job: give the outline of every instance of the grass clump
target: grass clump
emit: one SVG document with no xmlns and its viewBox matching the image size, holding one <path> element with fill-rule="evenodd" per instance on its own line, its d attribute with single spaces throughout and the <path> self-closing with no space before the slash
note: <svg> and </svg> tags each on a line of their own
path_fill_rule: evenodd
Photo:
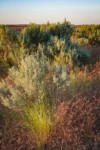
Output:
<svg viewBox="0 0 100 150">
<path fill-rule="evenodd" d="M 37 141 L 38 147 L 39 148 L 43 148 L 48 137 L 52 128 L 52 125 L 54 128 L 54 123 L 55 123 L 52 115 L 49 108 L 48 107 L 48 111 L 45 104 L 42 100 L 42 102 L 33 104 L 31 105 L 27 105 L 27 106 L 23 108 L 23 124 L 31 130 L 31 131 L 35 137 Z"/>
</svg>

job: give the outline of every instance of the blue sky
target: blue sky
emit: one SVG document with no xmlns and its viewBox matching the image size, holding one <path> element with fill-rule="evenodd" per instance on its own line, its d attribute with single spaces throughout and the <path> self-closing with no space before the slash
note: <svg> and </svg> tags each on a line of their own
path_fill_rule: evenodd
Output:
<svg viewBox="0 0 100 150">
<path fill-rule="evenodd" d="M 0 0 L 0 24 L 23 24 L 35 22 L 36 23 L 46 23 L 47 21 L 54 22 L 60 21 L 62 22 L 64 18 L 65 18 L 73 24 L 100 24 L 100 0 Z"/>
</svg>

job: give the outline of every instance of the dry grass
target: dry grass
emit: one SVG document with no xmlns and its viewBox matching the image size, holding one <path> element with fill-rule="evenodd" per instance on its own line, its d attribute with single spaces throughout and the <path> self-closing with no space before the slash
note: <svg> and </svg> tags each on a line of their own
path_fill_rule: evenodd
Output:
<svg viewBox="0 0 100 150">
<path fill-rule="evenodd" d="M 93 87 L 96 89 L 93 89 L 87 92 L 87 96 L 82 96 L 78 97 L 75 101 L 64 102 L 60 104 L 59 104 L 56 115 L 57 117 L 57 127 L 55 131 L 53 132 L 48 140 L 48 144 L 50 148 L 50 149 L 54 149 L 73 150 L 77 150 L 75 149 L 82 150 L 99 150 L 100 146 L 99 144 L 100 140 L 100 121 L 99 123 L 100 115 L 99 113 L 100 109 L 100 94 L 99 90 L 100 86 L 97 88 L 98 87 Z M 92 91 L 92 95 L 91 93 Z"/>
</svg>

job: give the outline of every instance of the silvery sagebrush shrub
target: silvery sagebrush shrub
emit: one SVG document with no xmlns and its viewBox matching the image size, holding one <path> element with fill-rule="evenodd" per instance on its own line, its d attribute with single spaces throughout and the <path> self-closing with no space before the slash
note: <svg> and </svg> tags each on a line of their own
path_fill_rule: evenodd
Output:
<svg viewBox="0 0 100 150">
<path fill-rule="evenodd" d="M 7 107 L 14 110 L 15 111 L 21 112 L 22 119 L 21 120 L 22 124 L 27 127 L 31 130 L 35 138 L 37 139 L 38 143 L 37 143 L 39 148 L 43 146 L 48 136 L 50 131 L 55 125 L 54 111 L 56 102 L 58 100 L 57 93 L 58 92 L 65 89 L 67 85 L 67 72 L 66 67 L 65 65 L 61 66 L 56 63 L 51 68 L 51 64 L 43 54 L 44 53 L 38 53 L 34 55 L 29 55 L 24 58 L 21 60 L 19 65 L 17 68 L 13 67 L 9 70 L 9 74 L 7 78 L 0 83 L 0 101 Z"/>
<path fill-rule="evenodd" d="M 9 69 L 9 73 L 8 77 L 4 80 L 2 82 L 0 88 L 0 98 L 2 102 L 3 103 L 9 107 L 13 108 L 16 107 L 21 107 L 26 104 L 30 101 L 34 102 L 44 100 L 50 100 L 50 101 L 54 100 L 54 97 L 56 100 L 55 94 L 59 88 L 60 89 L 63 90 L 63 88 L 65 88 L 67 84 L 67 72 L 66 67 L 65 65 L 59 66 L 61 65 L 55 64 L 52 68 L 52 73 L 50 73 L 49 77 L 46 79 L 47 74 L 49 74 L 50 64 L 50 63 L 45 56 L 41 53 L 42 54 L 38 53 L 35 55 L 31 55 L 27 56 L 21 60 L 19 65 L 18 68 L 12 67 L 13 68 Z"/>
<path fill-rule="evenodd" d="M 69 67 L 71 68 L 75 66 L 85 65 L 90 58 L 90 53 L 88 51 L 77 44 L 76 43 L 66 42 L 67 41 L 63 39 L 59 39 L 56 37 L 51 37 L 51 40 L 46 44 L 48 45 L 44 45 L 43 51 L 46 56 L 51 60 L 56 61 L 60 63 L 61 63 L 61 62 L 65 64 Z"/>
</svg>

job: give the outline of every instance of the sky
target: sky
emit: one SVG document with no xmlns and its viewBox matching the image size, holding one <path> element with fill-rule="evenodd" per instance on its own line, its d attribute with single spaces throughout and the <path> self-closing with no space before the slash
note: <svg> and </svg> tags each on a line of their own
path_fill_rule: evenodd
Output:
<svg viewBox="0 0 100 150">
<path fill-rule="evenodd" d="M 45 23 L 48 21 L 52 23 L 53 22 L 58 22 L 58 21 L 62 22 L 64 19 L 64 18 L 73 24 L 100 24 L 100 0 L 0 0 L 0 24 L 19 24 L 38 23 Z"/>
</svg>

